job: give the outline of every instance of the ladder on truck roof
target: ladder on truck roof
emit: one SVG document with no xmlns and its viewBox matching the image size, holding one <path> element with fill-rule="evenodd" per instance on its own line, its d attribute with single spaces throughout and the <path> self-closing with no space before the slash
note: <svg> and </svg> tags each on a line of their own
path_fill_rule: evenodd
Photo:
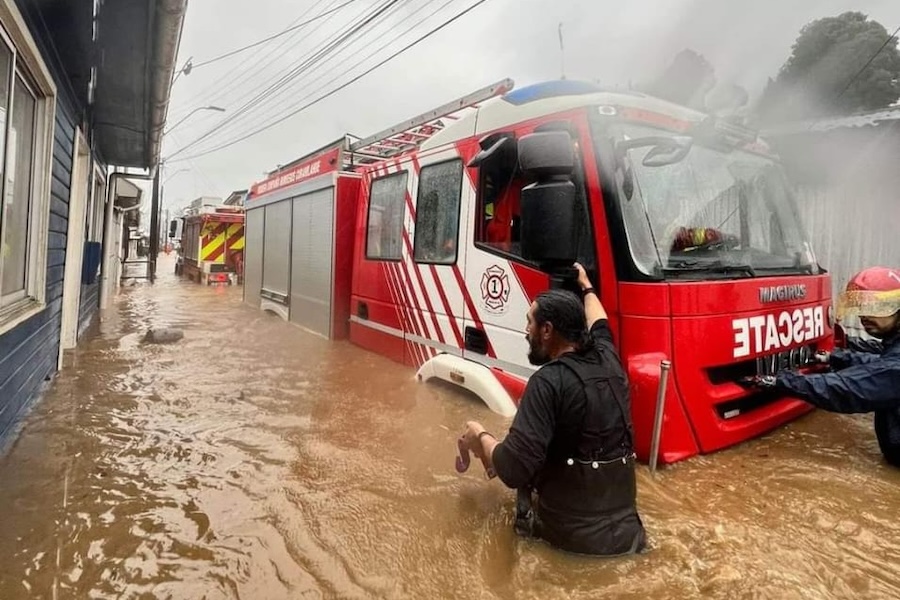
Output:
<svg viewBox="0 0 900 600">
<path fill-rule="evenodd" d="M 367 165 L 391 158 L 419 147 L 424 142 L 447 126 L 446 121 L 456 121 L 467 113 L 478 109 L 481 102 L 506 93 L 514 88 L 514 82 L 508 78 L 446 104 L 366 138 L 353 143 L 348 148 L 348 161 L 344 168 L 350 168 L 355 165 Z"/>
</svg>

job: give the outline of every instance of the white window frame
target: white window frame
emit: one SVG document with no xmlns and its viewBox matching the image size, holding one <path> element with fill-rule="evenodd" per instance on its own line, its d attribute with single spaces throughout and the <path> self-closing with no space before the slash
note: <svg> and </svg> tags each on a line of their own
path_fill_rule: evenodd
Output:
<svg viewBox="0 0 900 600">
<path fill-rule="evenodd" d="M 90 200 L 93 212 L 92 220 L 90 228 L 90 237 L 89 241 L 99 242 L 103 242 L 104 232 L 105 210 L 106 203 L 107 177 L 105 173 L 98 162 L 93 162 L 93 166 L 90 185 Z"/>
<path fill-rule="evenodd" d="M 380 248 L 378 254 L 371 254 L 370 249 L 370 240 L 373 234 L 372 218 L 378 216 L 379 220 L 378 236 L 380 238 L 385 227 L 391 224 L 381 221 L 380 210 L 373 201 L 373 191 L 376 183 L 393 179 L 402 179 L 404 184 L 402 188 L 404 194 L 408 193 L 408 188 L 410 177 L 408 170 L 403 170 L 372 179 L 369 186 L 369 194 L 367 210 L 365 249 L 365 259 L 369 261 L 388 262 L 398 262 L 402 260 L 403 252 L 403 236 L 407 212 L 406 210 L 405 195 L 390 199 L 397 203 L 400 212 L 397 224 L 396 238 L 398 246 L 396 255 L 388 255 L 384 249 Z"/>
<path fill-rule="evenodd" d="M 28 225 L 29 230 L 28 261 L 26 267 L 25 296 L 6 306 L 0 307 L 0 336 L 46 309 L 46 288 L 52 168 L 57 89 L 52 77 L 22 16 L 15 4 L 15 0 L 0 0 L 0 43 L 5 44 L 12 54 L 13 68 L 11 81 L 15 82 L 17 73 L 35 96 L 34 153 L 33 157 L 31 197 Z M 12 123 L 12 100 L 10 106 L 7 122 Z M 12 99 L 14 88 L 10 88 L 10 95 Z"/>
</svg>

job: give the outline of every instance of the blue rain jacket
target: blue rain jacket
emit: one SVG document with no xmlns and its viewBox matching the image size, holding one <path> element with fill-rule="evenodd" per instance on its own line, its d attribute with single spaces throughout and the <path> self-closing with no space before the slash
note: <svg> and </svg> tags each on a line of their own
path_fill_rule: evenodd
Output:
<svg viewBox="0 0 900 600">
<path fill-rule="evenodd" d="M 874 413 L 874 427 L 881 451 L 888 462 L 895 466 L 900 466 L 900 332 L 882 343 L 858 340 L 852 340 L 848 349 L 837 349 L 832 353 L 831 360 L 832 373 L 805 375 L 789 372 L 779 373 L 776 379 L 776 387 L 821 409 L 841 413 Z"/>
</svg>

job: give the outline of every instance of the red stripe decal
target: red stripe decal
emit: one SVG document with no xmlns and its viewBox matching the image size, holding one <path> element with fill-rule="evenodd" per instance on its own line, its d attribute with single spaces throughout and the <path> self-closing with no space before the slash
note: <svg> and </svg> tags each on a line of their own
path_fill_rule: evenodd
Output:
<svg viewBox="0 0 900 600">
<path fill-rule="evenodd" d="M 392 273 L 398 299 L 397 302 L 404 316 L 404 337 L 407 341 L 412 359 L 417 363 L 420 359 L 418 352 L 417 344 L 408 338 L 408 334 L 414 334 L 416 329 L 415 321 L 409 306 L 402 284 L 398 264 L 392 263 L 388 265 Z"/>
<path fill-rule="evenodd" d="M 409 332 L 421 337 L 428 338 L 427 333 L 424 333 L 422 327 L 424 325 L 418 312 L 417 302 L 410 298 L 410 281 L 405 264 L 401 263 L 395 265 L 396 276 L 399 284 L 404 304 L 409 314 L 412 328 Z"/>
<path fill-rule="evenodd" d="M 430 316 L 439 341 L 445 344 L 445 340 L 436 314 L 432 304 L 420 270 L 418 265 L 413 263 L 412 267 L 422 293 L 428 312 Z M 404 241 L 406 245 L 408 253 L 412 256 L 412 250 L 408 235 L 404 232 Z"/>
<path fill-rule="evenodd" d="M 491 357 L 496 357 L 494 350 L 486 331 L 470 295 L 464 278 L 459 270 L 458 266 L 454 264 L 453 269 L 454 275 L 459 285 L 465 301 L 473 321 L 476 327 L 484 332 L 488 343 L 488 355 Z M 457 152 L 466 165 L 474 155 L 475 147 L 462 143 L 456 143 Z M 464 170 L 477 196 L 478 183 L 473 169 L 465 168 Z"/>
<path fill-rule="evenodd" d="M 415 266 L 410 259 L 411 253 L 400 264 L 400 269 L 403 275 L 401 283 L 405 283 L 404 291 L 407 293 L 407 306 L 414 307 L 414 324 L 417 325 L 418 333 L 423 338 L 430 339 L 430 337 L 423 313 L 409 273 L 410 268 L 415 270 Z M 409 247 L 408 233 L 404 225 L 402 232 L 402 238 L 406 247 Z M 407 260 L 410 260 L 410 265 L 407 264 Z"/>
<path fill-rule="evenodd" d="M 475 145 L 473 145 L 460 142 L 456 144 L 456 149 L 463 162 L 464 165 L 467 165 L 475 155 L 479 148 Z M 477 168 L 463 168 L 473 188 L 477 192 L 479 186 L 476 174 Z"/>
<path fill-rule="evenodd" d="M 394 264 L 395 273 L 400 292 L 410 325 L 409 332 L 428 340 L 429 334 L 409 274 L 406 259 L 402 259 L 399 264 Z M 418 364 L 424 364 L 424 354 L 418 344 L 412 344 L 416 350 L 417 361 L 422 361 Z M 408 234 L 404 223 L 401 230 L 403 239 L 408 243 Z M 395 161 L 395 166 L 399 169 L 399 161 Z M 385 174 L 390 170 L 385 165 Z M 409 196 L 408 189 L 404 196 Z"/>
<path fill-rule="evenodd" d="M 464 348 L 465 342 L 450 303 L 447 298 L 446 294 L 436 269 L 434 265 L 430 265 L 430 267 L 437 289 L 457 341 L 459 348 Z M 413 206 L 411 197 L 408 193 L 406 199 L 408 210 L 414 222 L 416 219 L 416 212 Z M 420 170 L 420 166 L 416 158 L 413 156 L 412 161 L 417 177 Z M 458 267 L 454 265 L 453 268 L 454 272 L 458 274 Z"/>
<path fill-rule="evenodd" d="M 473 321 L 476 327 L 485 332 L 488 343 L 488 354 L 491 358 L 496 356 L 489 337 L 484 329 L 483 323 L 480 318 L 466 286 L 465 281 L 459 269 L 458 265 L 453 265 L 452 268 L 454 276 L 460 288 L 461 293 L 468 308 Z M 477 191 L 478 187 L 471 169 L 464 169 L 474 189 Z M 457 144 L 457 150 L 461 157 L 465 160 L 463 146 Z M 414 156 L 412 160 L 417 173 L 421 170 L 417 160 Z M 459 331 L 456 327 L 454 321 L 454 330 Z M 457 338 L 462 338 L 459 334 Z M 463 346 L 463 341 L 460 346 Z M 437 281 L 436 272 L 435 277 Z M 412 212 L 414 218 L 414 212 Z M 432 269 L 434 273 L 434 267 Z"/>
<path fill-rule="evenodd" d="M 382 273 L 387 286 L 391 301 L 395 309 L 396 316 L 399 329 L 402 331 L 405 327 L 403 316 L 396 296 L 392 277 L 390 275 L 387 263 L 381 263 Z"/>
<path fill-rule="evenodd" d="M 211 242 L 217 237 L 226 231 L 228 226 L 227 224 L 219 224 L 212 232 L 203 237 L 203 246 L 207 245 Z"/>
<path fill-rule="evenodd" d="M 411 266 L 417 278 L 424 299 L 432 319 L 435 330 L 440 341 L 444 344 L 445 340 L 442 331 L 432 305 L 419 268 L 414 259 L 414 250 L 412 242 L 410 241 L 408 232 L 404 226 L 403 234 L 403 238 Z M 406 206 L 413 222 L 415 222 L 415 210 L 413 206 L 411 196 L 407 190 L 405 197 Z M 437 286 L 440 287 L 440 282 L 436 279 Z M 448 308 L 448 315 L 452 315 Z M 413 285 L 410 285 L 411 290 Z"/>
<path fill-rule="evenodd" d="M 207 261 L 215 261 L 224 254 L 225 249 L 225 245 L 222 245 L 217 248 L 204 260 Z"/>
<path fill-rule="evenodd" d="M 413 222 L 417 221 L 416 220 L 416 212 L 412 202 L 411 195 L 407 192 L 406 197 L 406 201 L 407 209 Z"/>
<path fill-rule="evenodd" d="M 418 296 L 415 291 L 409 272 L 409 268 L 416 269 L 413 265 L 407 265 L 405 261 L 402 263 L 402 272 L 404 276 L 404 282 L 407 290 L 412 298 L 411 305 L 415 307 L 415 311 L 414 315 L 418 321 L 419 335 L 424 338 L 431 339 L 425 320 L 423 312 L 418 300 Z M 404 240 L 408 245 L 408 236 L 404 229 L 403 236 Z"/>
<path fill-rule="evenodd" d="M 438 276 L 436 268 L 434 265 L 430 265 L 430 270 L 435 281 L 439 296 L 441 300 L 449 320 L 459 348 L 464 348 L 464 340 L 445 292 Z"/>
<path fill-rule="evenodd" d="M 466 304 L 468 308 L 473 321 L 476 327 L 485 333 L 485 337 L 487 341 L 488 356 L 493 358 L 497 357 L 483 324 L 476 310 L 475 306 L 469 293 L 464 279 L 458 268 L 454 264 L 453 272 L 464 298 Z"/>
<path fill-rule="evenodd" d="M 244 237 L 243 229 L 237 229 L 235 233 L 230 236 L 226 241 L 225 247 L 229 249 L 237 242 Z"/>
<path fill-rule="evenodd" d="M 408 315 L 405 313 L 403 305 L 400 299 L 399 292 L 394 276 L 393 265 L 389 263 L 381 263 L 385 273 L 394 305 L 397 313 L 398 321 L 403 332 L 403 338 L 408 352 L 413 356 L 413 346 L 404 333 L 409 330 Z"/>
<path fill-rule="evenodd" d="M 459 348 L 464 348 L 464 338 L 459 328 L 454 314 L 434 265 L 430 265 L 430 269 L 432 273 L 437 289 L 457 341 Z M 406 202 L 408 211 L 414 223 L 416 219 L 416 212 L 410 195 L 406 193 Z M 417 159 L 414 155 L 411 159 L 416 176 L 418 177 L 421 168 Z M 452 269 L 457 270 L 456 265 Z"/>
<path fill-rule="evenodd" d="M 512 261 L 509 262 L 516 280 L 529 302 L 533 302 L 540 293 L 549 289 L 550 285 L 549 280 L 549 276 L 528 267 Z"/>
</svg>

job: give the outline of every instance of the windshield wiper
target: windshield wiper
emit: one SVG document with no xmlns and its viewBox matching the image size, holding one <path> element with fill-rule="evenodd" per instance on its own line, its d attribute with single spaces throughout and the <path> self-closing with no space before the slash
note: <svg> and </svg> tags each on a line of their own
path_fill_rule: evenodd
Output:
<svg viewBox="0 0 900 600">
<path fill-rule="evenodd" d="M 757 277 L 757 273 L 752 265 L 745 263 L 725 262 L 721 260 L 707 261 L 699 261 L 693 260 L 682 260 L 672 263 L 668 266 L 662 269 L 663 273 L 701 273 L 742 274 L 748 277 Z"/>
<path fill-rule="evenodd" d="M 781 266 L 756 266 L 754 270 L 768 273 L 779 274 L 814 274 L 813 265 L 797 265 L 791 266 L 783 265 Z"/>
</svg>

